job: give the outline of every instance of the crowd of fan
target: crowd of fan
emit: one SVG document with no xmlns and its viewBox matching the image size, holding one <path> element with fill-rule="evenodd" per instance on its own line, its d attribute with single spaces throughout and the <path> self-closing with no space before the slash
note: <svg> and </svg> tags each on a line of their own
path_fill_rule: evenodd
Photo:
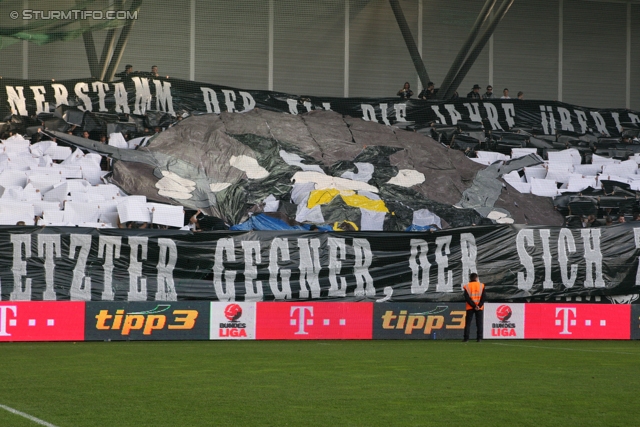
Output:
<svg viewBox="0 0 640 427">
<path fill-rule="evenodd" d="M 609 226 L 617 224 L 623 224 L 628 222 L 627 218 L 622 212 L 617 215 L 611 215 L 611 211 L 606 213 L 608 214 L 598 219 L 596 215 L 581 215 L 572 222 L 570 217 L 565 226 L 573 228 L 589 228 L 605 226 Z M 635 212 L 631 217 L 631 222 L 640 221 L 640 212 Z"/>
<path fill-rule="evenodd" d="M 498 98 L 493 92 L 493 88 L 490 84 L 486 88 L 486 92 L 481 95 L 480 92 L 481 87 L 477 84 L 475 84 L 472 89 L 465 98 L 478 100 L 485 99 L 498 99 Z M 427 87 L 420 92 L 417 99 L 424 100 L 436 99 L 438 91 L 433 82 L 428 82 Z M 403 88 L 399 90 L 397 94 L 401 99 L 406 100 L 410 99 L 414 94 L 410 87 L 409 82 L 405 82 Z M 500 99 L 512 99 L 509 95 L 509 88 L 503 88 L 503 95 Z M 524 99 L 524 93 L 521 91 L 517 93 L 517 99 L 522 100 Z M 457 90 L 451 99 L 458 99 L 459 97 Z"/>
</svg>

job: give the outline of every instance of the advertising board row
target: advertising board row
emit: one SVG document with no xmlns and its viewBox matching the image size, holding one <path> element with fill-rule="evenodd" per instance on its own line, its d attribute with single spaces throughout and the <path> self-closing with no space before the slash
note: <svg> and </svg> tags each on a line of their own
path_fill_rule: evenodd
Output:
<svg viewBox="0 0 640 427">
<path fill-rule="evenodd" d="M 0 341 L 101 341 L 134 340 L 235 340 L 370 339 L 462 339 L 465 322 L 465 305 L 461 303 L 337 303 L 321 302 L 311 303 L 289 302 L 197 302 L 0 302 Z M 497 304 L 487 303 L 484 312 L 484 339 L 640 339 L 640 305 L 576 304 Z M 476 337 L 475 324 L 471 330 L 471 338 Z"/>
</svg>

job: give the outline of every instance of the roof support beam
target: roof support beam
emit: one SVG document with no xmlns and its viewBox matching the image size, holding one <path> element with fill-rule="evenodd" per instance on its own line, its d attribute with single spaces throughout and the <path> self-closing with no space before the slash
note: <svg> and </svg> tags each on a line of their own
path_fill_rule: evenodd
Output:
<svg viewBox="0 0 640 427">
<path fill-rule="evenodd" d="M 466 58 L 470 50 L 473 45 L 482 26 L 490 14 L 497 0 L 487 0 L 484 5 L 473 26 L 466 40 L 450 68 L 443 82 L 440 86 L 437 96 L 438 99 L 443 99 L 456 75 L 457 75 L 463 62 Z"/>
<path fill-rule="evenodd" d="M 515 0 L 503 0 L 495 15 L 490 22 L 477 43 L 461 67 L 459 71 L 444 95 L 444 99 L 451 98 L 460 85 L 475 62 L 475 61 L 499 24 L 504 17 Z"/>
<path fill-rule="evenodd" d="M 404 39 L 406 45 L 408 49 L 415 68 L 423 87 L 427 87 L 430 80 L 427 71 L 409 27 L 398 0 L 388 0 L 394 13 L 395 17 Z"/>
</svg>

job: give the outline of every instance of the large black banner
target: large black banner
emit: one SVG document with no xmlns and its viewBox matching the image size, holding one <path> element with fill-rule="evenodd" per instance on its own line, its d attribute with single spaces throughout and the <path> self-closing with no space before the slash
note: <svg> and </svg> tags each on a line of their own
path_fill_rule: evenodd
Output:
<svg viewBox="0 0 640 427">
<path fill-rule="evenodd" d="M 559 297 L 623 296 L 640 293 L 638 258 L 640 254 L 640 229 L 630 223 L 601 228 L 572 229 L 553 227 L 497 226 L 472 227 L 425 233 L 407 232 L 307 232 L 285 231 L 189 233 L 177 231 L 70 228 L 0 227 L 0 283 L 3 300 L 167 301 L 186 300 L 252 301 L 308 300 L 426 302 L 463 302 L 462 286 L 471 272 L 477 272 L 486 285 L 488 301 L 554 300 Z"/>
<path fill-rule="evenodd" d="M 108 83 L 90 79 L 57 81 L 37 80 L 0 79 L 0 119 L 11 115 L 32 116 L 51 111 L 53 107 L 65 104 L 75 106 L 85 112 L 143 115 L 149 111 L 161 111 L 173 115 L 185 113 L 194 114 L 201 113 L 244 112 L 257 108 L 294 114 L 323 109 L 388 125 L 410 122 L 420 125 L 435 122 L 440 124 L 455 125 L 460 121 L 483 122 L 493 130 L 506 130 L 515 126 L 534 129 L 536 134 L 554 134 L 558 131 L 618 136 L 624 123 L 640 123 L 640 113 L 623 109 L 601 109 L 587 108 L 553 101 L 495 100 L 474 101 L 462 98 L 451 101 L 402 100 L 398 98 L 343 98 L 303 96 L 268 91 L 248 90 L 177 79 L 134 77 L 125 81 Z"/>
</svg>

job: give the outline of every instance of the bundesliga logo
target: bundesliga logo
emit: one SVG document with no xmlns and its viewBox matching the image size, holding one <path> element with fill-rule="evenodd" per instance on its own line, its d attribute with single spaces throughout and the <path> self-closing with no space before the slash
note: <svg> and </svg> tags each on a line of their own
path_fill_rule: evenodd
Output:
<svg viewBox="0 0 640 427">
<path fill-rule="evenodd" d="M 224 313 L 225 316 L 229 321 L 234 322 L 238 320 L 242 315 L 242 311 L 241 307 L 237 304 L 230 304 L 225 308 Z"/>
<path fill-rule="evenodd" d="M 246 323 L 238 322 L 242 315 L 242 308 L 237 304 L 230 304 L 225 307 L 224 314 L 229 321 L 228 323 L 219 323 L 219 337 L 247 337 L 246 330 Z"/>
<path fill-rule="evenodd" d="M 496 316 L 500 323 L 492 323 L 491 335 L 495 337 L 499 337 L 516 336 L 516 332 L 515 330 L 516 326 L 515 323 L 507 322 L 511 317 L 513 313 L 511 308 L 507 305 L 500 305 L 496 310 Z"/>
<path fill-rule="evenodd" d="M 505 322 L 509 320 L 509 319 L 512 315 L 512 311 L 510 307 L 506 305 L 500 305 L 496 310 L 496 315 L 500 322 Z"/>
</svg>

